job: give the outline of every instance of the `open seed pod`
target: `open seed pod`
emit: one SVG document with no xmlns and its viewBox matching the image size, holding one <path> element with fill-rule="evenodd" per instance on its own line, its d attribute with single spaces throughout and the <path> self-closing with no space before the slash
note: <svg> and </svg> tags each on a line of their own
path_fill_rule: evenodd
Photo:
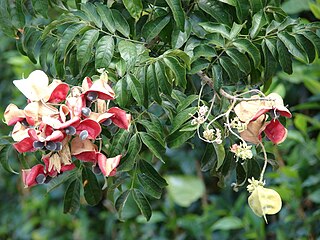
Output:
<svg viewBox="0 0 320 240">
<path fill-rule="evenodd" d="M 257 186 L 252 192 L 248 199 L 248 202 L 250 207 L 257 216 L 262 217 L 262 215 L 267 223 L 266 214 L 272 215 L 270 214 L 275 214 L 279 212 L 282 206 L 282 203 L 280 195 L 274 190 L 273 189 L 265 188 L 262 186 Z"/>
</svg>

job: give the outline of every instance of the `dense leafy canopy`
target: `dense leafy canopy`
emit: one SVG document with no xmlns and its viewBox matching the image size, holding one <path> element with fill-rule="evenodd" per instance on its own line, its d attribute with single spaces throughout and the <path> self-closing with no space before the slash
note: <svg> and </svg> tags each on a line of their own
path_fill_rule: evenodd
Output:
<svg viewBox="0 0 320 240">
<path fill-rule="evenodd" d="M 292 74 L 292 64 L 296 60 L 306 64 L 312 63 L 320 53 L 320 38 L 317 32 L 319 23 L 304 23 L 287 15 L 280 7 L 280 2 L 276 0 L 202 0 L 196 1 L 166 0 L 150 1 L 146 0 L 100 1 L 31 0 L 20 0 L 13 2 L 6 0 L 0 5 L 0 28 L 6 34 L 16 38 L 17 49 L 52 77 L 65 80 L 68 84 L 77 85 L 87 76 L 96 76 L 97 69 L 105 68 L 116 94 L 116 104 L 132 114 L 133 121 L 130 130 L 105 129 L 101 136 L 105 140 L 103 150 L 108 156 L 122 154 L 123 158 L 118 168 L 119 174 L 116 178 L 107 179 L 103 188 L 108 190 L 108 197 L 113 198 L 113 191 L 120 190 L 113 201 L 121 219 L 123 210 L 128 199 L 133 199 L 146 219 L 151 218 L 151 207 L 146 196 L 159 198 L 167 182 L 157 171 L 153 163 L 158 159 L 165 163 L 167 159 L 167 152 L 188 142 L 193 145 L 192 138 L 196 132 L 196 127 L 191 125 L 192 117 L 197 111 L 196 103 L 201 85 L 205 85 L 202 97 L 203 104 L 208 105 L 213 96 L 222 92 L 240 92 L 246 89 L 261 88 L 266 92 L 272 82 L 272 78 L 280 68 L 287 74 Z M 208 144 L 201 159 L 201 169 L 219 177 L 221 186 L 226 175 L 235 169 L 237 185 L 242 186 L 249 178 L 259 176 L 261 167 L 259 161 L 261 156 L 256 152 L 255 158 L 243 164 L 236 163 L 228 151 L 235 139 L 231 140 L 223 145 Z M 84 185 L 84 197 L 89 205 L 98 204 L 102 197 L 102 191 L 97 178 L 86 164 L 77 162 L 80 166 L 73 172 L 59 176 L 48 183 L 48 192 L 67 181 L 69 182 L 65 196 L 65 212 L 75 213 L 79 207 L 81 186 Z M 222 97 L 212 108 L 212 118 L 227 109 L 229 102 Z M 10 140 L 3 139 L 1 143 L 1 154 L 7 154 L 11 151 Z M 6 170 L 13 171 L 5 159 L 0 160 Z M 223 131 L 223 122 L 217 122 L 215 126 Z"/>
</svg>

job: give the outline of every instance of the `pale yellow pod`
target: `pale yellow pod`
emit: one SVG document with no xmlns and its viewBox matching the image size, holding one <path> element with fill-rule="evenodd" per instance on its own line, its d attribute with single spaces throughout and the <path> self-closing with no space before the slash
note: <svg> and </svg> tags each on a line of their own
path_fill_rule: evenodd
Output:
<svg viewBox="0 0 320 240">
<path fill-rule="evenodd" d="M 265 215 L 268 214 L 275 214 L 279 212 L 282 206 L 282 202 L 280 196 L 275 190 L 262 187 L 263 186 L 258 186 L 251 194 L 248 199 L 248 202 L 250 207 L 257 216 L 264 217 L 267 223 L 267 221 Z"/>
</svg>

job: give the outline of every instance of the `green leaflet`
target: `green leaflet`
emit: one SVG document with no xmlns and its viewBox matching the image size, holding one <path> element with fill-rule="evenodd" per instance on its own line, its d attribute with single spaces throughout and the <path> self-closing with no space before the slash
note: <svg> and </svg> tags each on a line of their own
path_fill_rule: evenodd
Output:
<svg viewBox="0 0 320 240">
<path fill-rule="evenodd" d="M 206 22 L 198 24 L 203 27 L 207 32 L 212 33 L 218 33 L 222 35 L 225 38 L 230 40 L 230 31 L 231 29 L 227 26 L 223 24 L 209 22 Z"/>
<path fill-rule="evenodd" d="M 177 148 L 186 143 L 186 141 L 193 137 L 195 135 L 195 131 L 194 130 L 192 131 L 176 131 L 169 135 L 166 139 L 167 144 L 169 148 Z"/>
<path fill-rule="evenodd" d="M 138 178 L 139 182 L 143 187 L 146 193 L 153 197 L 157 199 L 160 199 L 162 193 L 162 189 L 148 176 L 144 174 L 138 174 Z"/>
<path fill-rule="evenodd" d="M 147 40 L 145 41 L 149 42 L 154 38 L 160 34 L 160 33 L 163 29 L 169 22 L 170 20 L 170 15 L 164 17 L 160 17 L 148 22 L 143 26 L 142 31 L 142 36 Z"/>
<path fill-rule="evenodd" d="M 136 161 L 136 159 L 140 151 L 142 146 L 141 141 L 137 132 L 131 138 L 129 142 L 129 144 L 126 156 L 125 157 L 121 159 L 120 166 L 117 167 L 117 170 L 120 171 L 129 171 L 133 168 Z"/>
<path fill-rule="evenodd" d="M 152 211 L 151 207 L 147 199 L 143 193 L 138 189 L 133 189 L 133 193 L 132 191 L 134 201 L 135 201 L 142 214 L 146 219 L 147 221 L 151 218 L 152 212 Z"/>
<path fill-rule="evenodd" d="M 214 147 L 217 158 L 217 163 L 216 170 L 217 170 L 223 165 L 225 157 L 225 150 L 222 144 L 212 143 Z"/>
<path fill-rule="evenodd" d="M 125 7 L 133 18 L 135 18 L 136 22 L 139 19 L 143 9 L 142 1 L 140 0 L 123 0 L 123 5 L 124 3 Z"/>
<path fill-rule="evenodd" d="M 125 60 L 127 68 L 127 70 L 130 70 L 135 65 L 137 57 L 137 53 L 136 46 L 135 44 L 129 41 L 125 40 L 121 40 L 118 44 L 118 48 L 121 58 Z"/>
<path fill-rule="evenodd" d="M 97 8 L 96 9 L 97 12 L 101 18 L 102 22 L 109 32 L 114 33 L 115 33 L 116 29 L 115 23 L 112 12 L 109 8 L 104 5 L 100 3 L 96 3 Z"/>
<path fill-rule="evenodd" d="M 139 132 L 139 135 L 142 141 L 156 157 L 161 160 L 164 161 L 165 157 L 165 148 L 154 138 L 149 134 L 145 132 Z"/>
<path fill-rule="evenodd" d="M 223 80 L 222 73 L 223 75 L 222 67 L 219 65 L 213 65 L 212 68 L 213 84 L 214 89 L 218 92 L 223 85 Z"/>
<path fill-rule="evenodd" d="M 142 119 L 138 121 L 138 123 L 143 125 L 147 131 L 148 135 L 149 134 L 155 139 L 164 147 L 165 147 L 165 144 L 163 130 L 164 132 L 162 125 L 160 121 L 156 116 L 150 115 L 151 118 L 150 121 L 145 119 Z"/>
<path fill-rule="evenodd" d="M 63 34 L 58 44 L 57 52 L 57 56 L 61 59 L 65 58 L 66 52 L 68 48 L 71 43 L 80 32 L 86 28 L 88 27 L 84 24 L 80 23 L 81 24 L 73 24 L 67 27 L 63 33 Z"/>
<path fill-rule="evenodd" d="M 115 45 L 113 37 L 109 36 L 104 36 L 97 42 L 96 46 L 95 57 L 95 69 L 104 68 L 108 69 L 107 68 L 111 62 L 114 52 Z"/>
<path fill-rule="evenodd" d="M 279 38 L 284 44 L 287 48 L 290 53 L 299 60 L 304 62 L 305 63 L 309 62 L 308 61 L 305 53 L 299 46 L 296 42 L 295 38 L 293 36 L 286 32 L 282 32 L 278 33 L 278 35 Z"/>
<path fill-rule="evenodd" d="M 80 69 L 81 69 L 91 60 L 93 47 L 94 47 L 95 43 L 98 39 L 99 35 L 99 31 L 94 29 L 93 29 L 85 32 L 80 41 L 77 47 L 77 59 L 80 65 Z"/>
<path fill-rule="evenodd" d="M 119 129 L 119 130 L 113 138 L 112 144 L 111 144 L 108 156 L 116 156 L 120 154 L 125 151 L 125 145 L 126 145 L 129 134 L 129 132 L 123 129 Z"/>
<path fill-rule="evenodd" d="M 227 25 L 230 26 L 232 25 L 232 18 L 228 11 L 227 5 L 225 5 L 215 0 L 199 0 L 198 4 L 201 9 L 213 17 L 218 23 L 222 23 Z"/>
<path fill-rule="evenodd" d="M 308 62 L 308 63 L 312 63 L 315 60 L 316 56 L 316 52 L 315 48 L 313 44 L 309 39 L 302 35 L 298 34 L 294 36 L 296 40 L 297 43 L 301 49 L 303 49 L 307 56 Z"/>
<path fill-rule="evenodd" d="M 264 73 L 263 78 L 264 76 L 264 82 L 266 82 L 271 78 L 273 77 L 277 70 L 278 63 L 274 58 L 268 48 L 264 40 L 262 43 L 262 49 L 264 57 Z"/>
<path fill-rule="evenodd" d="M 130 33 L 130 27 L 127 21 L 119 11 L 115 9 L 112 9 L 112 14 L 115 25 L 115 29 L 123 35 L 123 36 L 128 37 L 129 37 Z"/>
<path fill-rule="evenodd" d="M 114 87 L 114 90 L 116 94 L 116 101 L 120 107 L 125 108 L 126 104 L 127 106 L 129 95 L 128 97 L 127 84 L 126 78 L 121 78 L 116 84 Z"/>
<path fill-rule="evenodd" d="M 18 172 L 14 171 L 10 165 L 9 162 L 11 153 L 12 153 L 13 148 L 11 144 L 7 144 L 5 145 L 0 145 L 0 162 L 2 166 L 7 172 L 11 173 L 18 174 Z"/>
<path fill-rule="evenodd" d="M 162 100 L 159 93 L 159 85 L 155 70 L 155 66 L 156 65 L 152 64 L 147 67 L 147 80 L 146 78 L 148 91 L 150 97 L 152 97 L 155 101 L 161 105 L 162 101 Z"/>
<path fill-rule="evenodd" d="M 180 0 L 165 0 L 170 8 L 172 12 L 173 16 L 174 19 L 177 26 L 180 31 L 184 32 L 185 20 L 185 13 L 182 7 L 181 2 Z"/>
<path fill-rule="evenodd" d="M 254 67 L 257 68 L 258 68 L 261 63 L 261 58 L 259 49 L 249 40 L 247 39 L 238 39 L 234 41 L 233 40 L 233 44 L 239 51 L 246 52 L 247 52 L 252 59 L 254 63 Z"/>
<path fill-rule="evenodd" d="M 253 16 L 252 21 L 252 26 L 249 31 L 250 35 L 251 38 L 253 39 L 257 37 L 260 32 L 262 28 L 263 27 L 267 24 L 267 20 L 265 16 L 265 13 L 263 9 L 262 9 L 259 11 Z"/>
<path fill-rule="evenodd" d="M 79 173 L 79 171 L 77 170 L 71 170 L 73 171 L 69 171 L 62 173 L 64 174 L 59 175 L 56 177 L 50 180 L 47 185 L 47 193 L 48 193 L 60 186 L 64 183 L 71 179 L 72 179 L 72 181 L 78 177 Z"/>
<path fill-rule="evenodd" d="M 168 66 L 175 76 L 175 84 L 178 86 L 180 86 L 185 89 L 186 87 L 187 82 L 186 77 L 186 70 L 179 62 L 175 57 L 168 57 L 170 56 L 163 58 L 165 64 Z"/>
<path fill-rule="evenodd" d="M 144 160 L 140 160 L 139 162 L 139 166 L 140 172 L 146 175 L 154 181 L 160 188 L 163 188 L 167 186 L 168 185 L 166 181 L 154 168 L 151 164 Z"/>
<path fill-rule="evenodd" d="M 172 91 L 172 80 L 171 83 L 166 73 L 165 65 L 164 65 L 163 61 L 159 60 L 160 61 L 156 61 L 154 65 L 155 65 L 155 71 L 156 77 L 157 79 L 161 90 L 164 94 L 171 95 Z"/>
<path fill-rule="evenodd" d="M 80 191 L 81 183 L 79 179 L 77 178 L 76 178 L 69 184 L 65 193 L 64 200 L 64 213 L 67 213 L 74 214 L 79 210 L 80 206 Z"/>
<path fill-rule="evenodd" d="M 143 96 L 144 96 L 143 91 L 143 87 L 139 80 L 132 74 L 127 74 L 126 77 L 126 79 L 128 87 L 130 90 L 134 99 L 135 99 L 139 106 L 143 106 L 144 101 Z"/>
<path fill-rule="evenodd" d="M 178 113 L 174 119 L 173 120 L 172 124 L 172 128 L 170 132 L 171 134 L 178 130 L 182 125 L 196 113 L 197 109 L 197 107 L 192 107 L 185 109 Z"/>
<path fill-rule="evenodd" d="M 48 0 L 32 0 L 32 5 L 36 13 L 38 13 L 45 17 L 47 17 L 48 12 L 49 4 Z"/>
<path fill-rule="evenodd" d="M 235 48 L 230 48 L 226 50 L 227 55 L 231 58 L 240 70 L 247 75 L 250 73 L 251 69 L 250 62 L 246 55 L 240 52 Z"/>
<path fill-rule="evenodd" d="M 238 80 L 240 78 L 238 69 L 236 65 L 231 61 L 229 57 L 223 56 L 221 58 L 220 56 L 219 62 L 220 64 L 227 73 L 231 82 L 236 83 Z"/>
<path fill-rule="evenodd" d="M 89 2 L 81 5 L 81 10 L 85 12 L 86 15 L 89 19 L 92 22 L 99 28 L 103 27 L 102 26 L 102 21 L 99 15 L 97 14 L 96 7 L 95 5 Z"/>
<path fill-rule="evenodd" d="M 84 196 L 86 200 L 89 205 L 95 205 L 99 203 L 102 198 L 102 192 L 96 177 L 94 173 L 89 168 L 85 167 L 83 167 L 82 172 L 82 179 L 84 191 Z"/>
<path fill-rule="evenodd" d="M 123 220 L 122 217 L 122 212 L 125 205 L 128 199 L 128 198 L 132 191 L 130 188 L 129 190 L 127 190 L 121 193 L 117 199 L 115 203 L 115 207 L 118 212 L 119 219 L 122 220 Z"/>
<path fill-rule="evenodd" d="M 279 58 L 279 62 L 283 70 L 284 71 L 289 74 L 292 74 L 293 70 L 292 69 L 292 57 L 288 50 L 284 44 L 279 38 L 277 41 L 277 50 Z"/>
</svg>

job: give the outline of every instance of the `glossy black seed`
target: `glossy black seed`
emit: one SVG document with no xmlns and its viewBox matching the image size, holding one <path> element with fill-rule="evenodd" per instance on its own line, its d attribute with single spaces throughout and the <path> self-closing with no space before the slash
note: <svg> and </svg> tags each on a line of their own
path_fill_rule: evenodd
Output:
<svg viewBox="0 0 320 240">
<path fill-rule="evenodd" d="M 84 109 L 83 107 L 81 111 L 83 115 L 88 117 L 89 116 L 91 112 L 90 108 L 86 107 L 84 107 Z"/>
<path fill-rule="evenodd" d="M 73 135 L 77 132 L 76 131 L 75 127 L 71 126 L 70 126 L 66 128 L 65 129 L 65 133 L 68 135 Z"/>
<path fill-rule="evenodd" d="M 62 143 L 60 142 L 55 142 L 56 146 L 55 151 L 59 151 L 62 150 Z"/>
<path fill-rule="evenodd" d="M 44 182 L 45 184 L 49 183 L 52 179 L 52 177 L 48 176 L 47 176 Z"/>
<path fill-rule="evenodd" d="M 52 151 L 54 151 L 56 148 L 56 143 L 51 141 L 47 142 L 46 141 L 46 146 L 45 146 L 47 150 Z"/>
<path fill-rule="evenodd" d="M 96 92 L 89 92 L 86 97 L 89 101 L 93 101 L 97 99 L 98 95 Z"/>
<path fill-rule="evenodd" d="M 25 119 L 21 121 L 21 124 L 24 126 L 29 126 L 28 121 L 27 123 L 26 119 Z"/>
<path fill-rule="evenodd" d="M 92 104 L 92 101 L 86 100 L 86 107 L 90 108 Z"/>
<path fill-rule="evenodd" d="M 79 136 L 81 140 L 84 140 L 88 138 L 88 131 L 86 130 L 84 130 L 80 132 Z"/>
<path fill-rule="evenodd" d="M 98 165 L 93 165 L 92 168 L 93 173 L 99 175 L 97 174 L 101 174 L 101 171 Z"/>
<path fill-rule="evenodd" d="M 107 119 L 101 123 L 101 125 L 106 126 L 110 126 L 112 124 L 112 120 L 109 118 Z"/>
<path fill-rule="evenodd" d="M 36 141 L 33 142 L 33 147 L 36 149 L 42 149 L 44 146 L 44 142 Z"/>
<path fill-rule="evenodd" d="M 39 174 L 36 178 L 35 181 L 36 179 L 37 184 L 43 184 L 45 182 L 46 178 L 47 177 L 43 174 Z"/>
<path fill-rule="evenodd" d="M 270 113 L 271 118 L 276 119 L 278 119 L 280 116 L 281 115 L 277 112 L 273 110 L 271 110 Z"/>
</svg>

